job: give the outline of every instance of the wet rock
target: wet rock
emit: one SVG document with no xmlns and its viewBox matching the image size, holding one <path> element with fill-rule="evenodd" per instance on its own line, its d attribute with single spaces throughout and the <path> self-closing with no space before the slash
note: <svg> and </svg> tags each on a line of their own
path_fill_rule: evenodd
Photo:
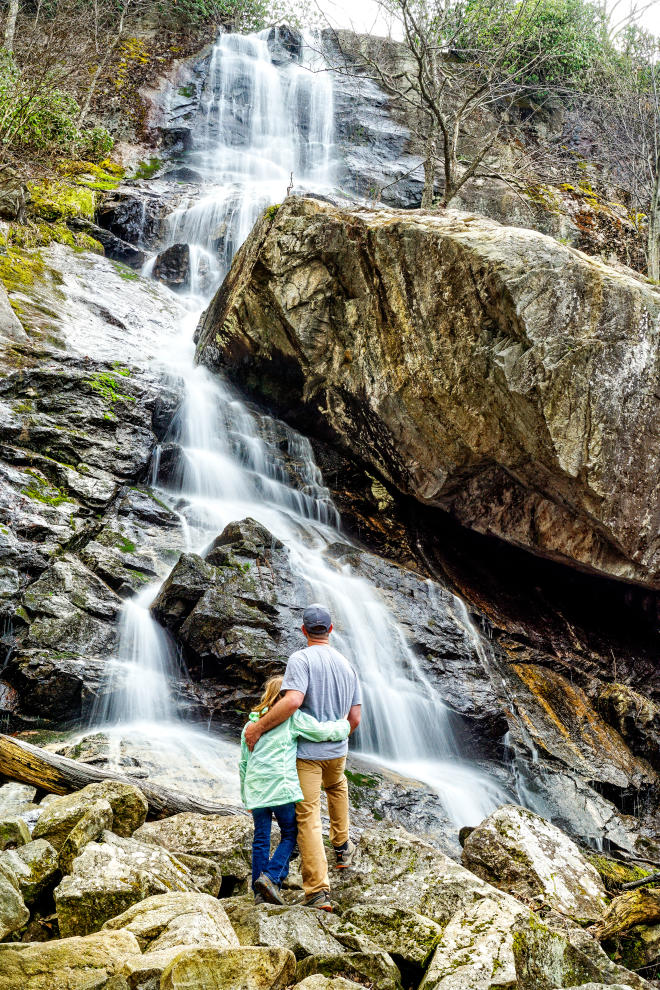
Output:
<svg viewBox="0 0 660 990">
<path fill-rule="evenodd" d="M 462 857 L 463 865 L 488 882 L 527 903 L 539 901 L 580 922 L 600 920 L 605 909 L 606 891 L 599 874 L 580 852 L 577 846 L 560 830 L 539 816 L 517 806 L 504 806 L 491 814 L 465 840 Z"/>
<path fill-rule="evenodd" d="M 147 259 L 146 253 L 133 244 L 123 240 L 111 231 L 81 218 L 67 219 L 67 225 L 74 230 L 82 231 L 97 240 L 103 247 L 105 255 L 124 264 L 140 269 Z"/>
<path fill-rule="evenodd" d="M 292 29 L 285 23 L 271 28 L 267 37 L 267 42 L 272 62 L 276 65 L 286 64 L 291 61 L 300 61 L 302 56 L 303 39 L 299 32 Z"/>
<path fill-rule="evenodd" d="M 171 949 L 178 946 L 211 945 L 228 947 L 237 946 L 239 942 L 222 903 L 215 898 L 205 894 L 169 893 L 150 897 L 135 905 L 122 914 L 105 923 L 104 930 L 128 930 L 135 935 L 143 952 L 153 953 Z"/>
<path fill-rule="evenodd" d="M 36 788 L 28 785 L 13 782 L 9 782 L 0 786 L 0 815 L 11 814 L 20 814 L 24 811 L 31 811 L 35 806 L 33 802 L 37 792 Z"/>
<path fill-rule="evenodd" d="M 74 861 L 88 843 L 99 838 L 103 831 L 112 829 L 113 822 L 113 812 L 108 800 L 98 799 L 88 805 L 87 809 L 68 834 L 61 847 L 58 859 L 62 873 L 69 874 L 72 870 Z"/>
<path fill-rule="evenodd" d="M 138 194 L 133 190 L 119 190 L 104 200 L 98 209 L 96 218 L 98 225 L 130 245 L 152 242 L 159 234 L 163 216 L 166 209 L 165 203 L 157 196 L 146 194 Z"/>
<path fill-rule="evenodd" d="M 30 915 L 21 894 L 18 879 L 9 867 L 0 861 L 0 942 L 13 932 L 18 930 L 29 921 Z M 0 956 L 0 988 L 2 985 L 2 956 Z"/>
<path fill-rule="evenodd" d="M 37 839 L 15 849 L 7 850 L 0 855 L 0 863 L 11 870 L 17 881 L 20 892 L 27 906 L 32 905 L 41 897 L 44 892 L 54 885 L 59 875 L 59 869 L 57 852 L 50 843 L 43 839 Z"/>
<path fill-rule="evenodd" d="M 25 212 L 29 197 L 29 193 L 27 185 L 16 169 L 4 163 L 0 169 L 0 219 L 4 220 L 24 222 Z"/>
<path fill-rule="evenodd" d="M 11 306 L 4 285 L 0 285 L 0 339 L 23 342 L 29 340 L 25 332 L 20 321 Z"/>
<path fill-rule="evenodd" d="M 20 817 L 13 815 L 0 817 L 0 850 L 10 849 L 21 846 L 30 841 L 30 832 L 25 821 Z"/>
<path fill-rule="evenodd" d="M 592 982 L 610 985 L 622 984 L 637 990 L 650 990 L 650 985 L 646 980 L 611 961 L 605 953 L 594 942 L 588 954 L 571 943 L 564 933 L 553 931 L 533 917 L 517 921 L 513 931 L 513 947 L 517 985 L 522 990 L 548 990 Z"/>
<path fill-rule="evenodd" d="M 133 905 L 152 895 L 176 891 L 198 892 L 190 872 L 184 864 L 158 846 L 119 837 L 109 832 L 104 832 L 102 842 L 90 842 L 74 861 L 71 875 L 65 877 L 55 890 L 55 899 L 60 932 L 63 937 L 99 931 L 109 919 L 116 917 Z"/>
<path fill-rule="evenodd" d="M 225 987 L 239 987 L 243 990 L 280 990 L 294 982 L 295 959 L 292 953 L 285 949 L 248 947 L 229 949 L 207 948 L 187 949 L 180 953 L 164 972 L 161 979 L 160 990 L 186 990 L 192 986 Z"/>
<path fill-rule="evenodd" d="M 165 174 L 166 180 L 174 180 L 178 182 L 193 183 L 201 183 L 205 180 L 202 174 L 196 170 L 187 166 L 180 166 L 168 170 Z"/>
<path fill-rule="evenodd" d="M 173 289 L 185 289 L 189 287 L 191 275 L 191 267 L 190 250 L 188 244 L 175 244 L 162 251 L 157 257 L 152 272 L 154 278 L 166 284 Z"/>
<path fill-rule="evenodd" d="M 155 129 L 158 137 L 163 148 L 172 154 L 178 154 L 190 150 L 193 146 L 193 132 L 192 127 L 183 125 L 176 125 L 172 126 L 164 126 Z"/>
<path fill-rule="evenodd" d="M 516 986 L 516 973 L 511 938 L 511 928 L 518 918 L 527 916 L 527 912 L 522 906 L 509 901 L 505 903 L 484 898 L 466 910 L 460 911 L 450 920 L 437 943 L 433 956 L 420 985 L 420 990 L 487 990 L 493 988 Z"/>
<path fill-rule="evenodd" d="M 561 674 L 536 664 L 512 664 L 502 671 L 507 683 L 511 712 L 509 720 L 511 735 L 525 747 L 525 735 L 538 751 L 576 771 L 585 779 L 599 781 L 623 790 L 629 789 L 642 790 L 654 785 L 656 775 L 647 762 L 634 755 L 622 737 L 605 722 L 594 708 L 583 690 Z"/>
<path fill-rule="evenodd" d="M 223 877 L 243 880 L 251 874 L 252 819 L 240 816 L 203 815 L 194 813 L 180 813 L 164 820 L 144 824 L 135 833 L 135 838 L 144 843 L 151 843 L 161 846 L 176 855 L 188 855 L 212 860 L 220 869 Z"/>
<path fill-rule="evenodd" d="M 306 957 L 296 965 L 296 981 L 300 982 L 310 975 L 317 973 L 327 977 L 342 976 L 350 981 L 376 986 L 381 990 L 401 990 L 401 974 L 391 958 L 386 952 L 363 953 L 351 952 L 340 955 L 327 956 L 318 954 Z"/>
<path fill-rule="evenodd" d="M 620 734 L 634 753 L 647 759 L 656 769 L 660 768 L 660 706 L 652 700 L 625 684 L 604 684 L 598 696 L 598 711 Z"/>
<path fill-rule="evenodd" d="M 660 313 L 660 298 L 656 290 L 532 231 L 501 227 L 483 218 L 452 213 L 429 216 L 342 210 L 319 201 L 290 198 L 272 221 L 264 217 L 238 254 L 230 274 L 200 323 L 198 355 L 207 366 L 227 368 L 239 383 L 285 411 L 306 403 L 305 423 L 330 432 L 403 491 L 426 503 L 448 509 L 463 525 L 494 534 L 541 555 L 623 579 L 657 586 L 660 564 L 649 528 L 658 466 L 649 456 L 660 413 L 652 394 L 658 374 L 657 353 L 651 342 Z M 400 285 L 414 285 L 415 307 L 401 300 Z M 316 331 L 319 324 L 342 329 L 336 340 Z M 324 263 L 330 243 L 334 261 L 332 274 Z M 597 348 L 590 334 L 595 320 L 600 329 Z M 621 338 L 621 326 L 635 326 L 635 333 Z M 441 296 L 431 287 L 442 282 Z M 404 325 L 407 345 L 400 348 Z M 377 306 L 372 285 L 379 285 Z M 252 278 L 257 266 L 264 277 Z"/>
<path fill-rule="evenodd" d="M 134 937 L 129 932 L 105 932 L 81 938 L 77 937 L 58 939 L 43 943 L 9 943 L 0 945 L 0 990 L 78 990 L 99 990 L 106 986 L 106 981 L 118 972 L 127 958 L 139 953 L 139 947 Z"/>
<path fill-rule="evenodd" d="M 424 967 L 443 930 L 441 926 L 417 913 L 392 906 L 372 906 L 367 903 L 356 905 L 342 914 L 342 920 L 349 921 L 364 932 L 384 950 L 410 964 Z"/>
</svg>

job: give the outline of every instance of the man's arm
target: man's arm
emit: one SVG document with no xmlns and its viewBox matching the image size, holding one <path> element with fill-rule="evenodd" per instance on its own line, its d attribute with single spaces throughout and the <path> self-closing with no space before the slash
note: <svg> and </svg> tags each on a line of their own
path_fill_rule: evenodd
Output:
<svg viewBox="0 0 660 990">
<path fill-rule="evenodd" d="M 261 735 L 285 721 L 303 704 L 304 694 L 296 690 L 288 690 L 282 698 L 261 718 L 256 722 L 249 723 L 244 730 L 244 738 L 249 750 L 252 751 Z"/>
<path fill-rule="evenodd" d="M 351 735 L 358 727 L 361 720 L 361 704 L 354 704 L 350 709 L 347 718 L 351 728 Z"/>
</svg>

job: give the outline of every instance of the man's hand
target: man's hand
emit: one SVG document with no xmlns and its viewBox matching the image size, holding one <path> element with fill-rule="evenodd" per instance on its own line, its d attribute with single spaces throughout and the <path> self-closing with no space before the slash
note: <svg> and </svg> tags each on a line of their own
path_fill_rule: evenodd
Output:
<svg viewBox="0 0 660 990">
<path fill-rule="evenodd" d="M 250 722 L 245 729 L 245 742 L 250 752 L 252 752 L 257 742 L 262 734 L 262 729 L 259 724 L 259 722 Z"/>
<path fill-rule="evenodd" d="M 361 705 L 353 705 L 350 710 L 347 717 L 351 728 L 351 734 L 353 734 L 360 724 L 361 718 Z"/>
</svg>

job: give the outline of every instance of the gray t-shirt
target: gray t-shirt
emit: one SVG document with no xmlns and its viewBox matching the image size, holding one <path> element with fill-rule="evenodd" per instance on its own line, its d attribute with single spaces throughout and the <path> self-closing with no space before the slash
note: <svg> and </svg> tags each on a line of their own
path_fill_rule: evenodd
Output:
<svg viewBox="0 0 660 990">
<path fill-rule="evenodd" d="M 301 710 L 313 716 L 321 722 L 345 718 L 352 706 L 361 704 L 361 693 L 357 674 L 346 658 L 331 646 L 323 644 L 307 647 L 296 652 L 289 658 L 281 690 L 297 690 L 305 695 Z M 348 742 L 312 742 L 299 739 L 297 756 L 301 759 L 320 760 L 332 759 L 346 755 L 348 751 Z"/>
</svg>

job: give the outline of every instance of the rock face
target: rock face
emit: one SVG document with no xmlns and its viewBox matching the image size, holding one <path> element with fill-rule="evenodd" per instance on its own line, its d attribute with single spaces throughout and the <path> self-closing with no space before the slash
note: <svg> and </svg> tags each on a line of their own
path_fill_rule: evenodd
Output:
<svg viewBox="0 0 660 990">
<path fill-rule="evenodd" d="M 595 921 L 602 917 L 605 908 L 606 890 L 595 868 L 586 861 L 575 844 L 560 830 L 526 809 L 505 805 L 485 819 L 465 840 L 462 863 L 483 879 L 527 902 L 539 901 L 578 921 Z"/>
<path fill-rule="evenodd" d="M 189 286 L 191 269 L 190 250 L 187 244 L 175 244 L 161 252 L 156 259 L 153 269 L 153 277 L 163 282 L 173 289 L 184 289 Z"/>
<path fill-rule="evenodd" d="M 653 390 L 658 379 L 660 292 L 537 233 L 454 212 L 413 216 L 392 211 L 340 210 L 330 204 L 294 198 L 256 226 L 199 326 L 198 358 L 210 366 L 226 368 L 239 383 L 288 412 L 297 403 L 306 403 L 308 424 L 316 420 L 398 487 L 423 502 L 450 510 L 462 523 L 559 561 L 655 587 L 660 583 L 660 552 L 655 541 L 660 498 L 656 444 L 660 412 Z"/>
</svg>

